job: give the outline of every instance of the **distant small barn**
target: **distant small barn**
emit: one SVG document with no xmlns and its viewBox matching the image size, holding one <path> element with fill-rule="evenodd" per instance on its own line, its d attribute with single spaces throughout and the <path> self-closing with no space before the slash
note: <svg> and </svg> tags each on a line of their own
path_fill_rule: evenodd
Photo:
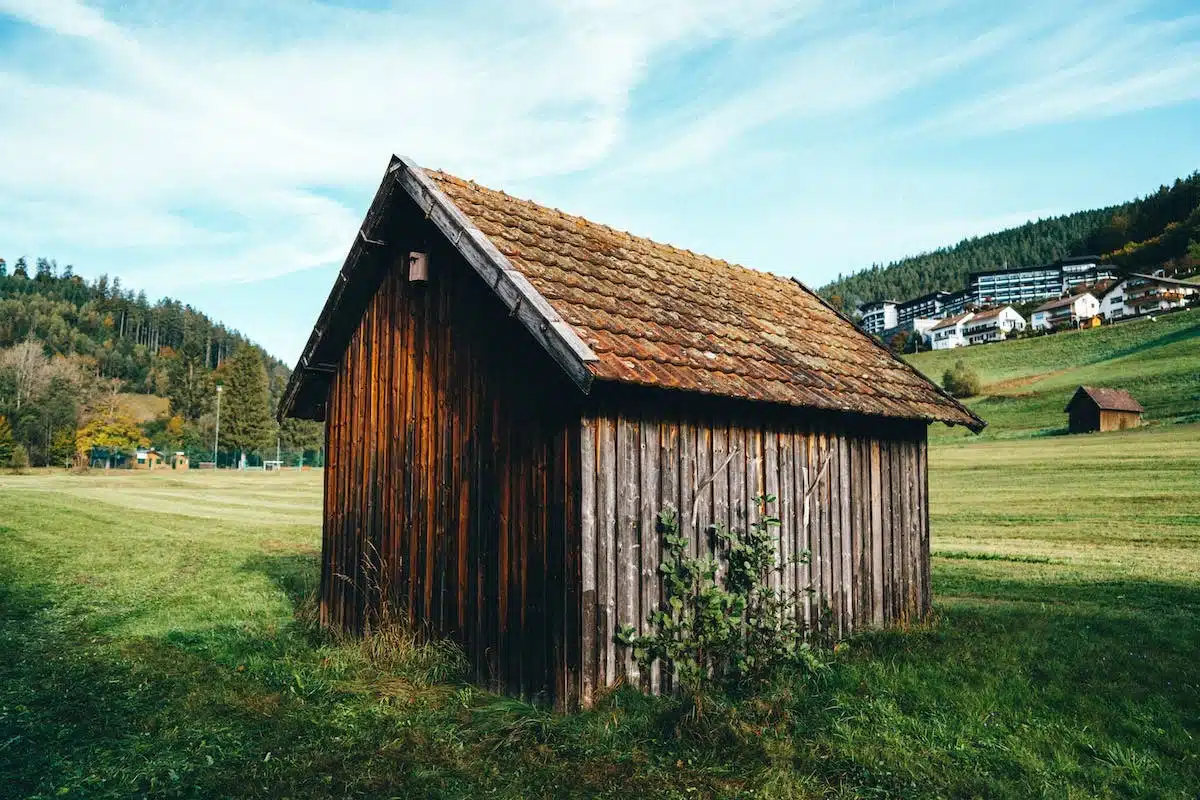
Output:
<svg viewBox="0 0 1200 800">
<path fill-rule="evenodd" d="M 327 450 L 320 617 L 330 627 L 362 632 L 388 608 L 402 609 L 416 624 L 461 641 L 477 676 L 512 694 L 552 699 L 560 706 L 588 705 L 599 688 L 624 680 L 656 692 L 669 687 L 670 670 L 641 670 L 613 635 L 625 623 L 643 631 L 662 593 L 657 513 L 666 503 L 678 508 L 693 551 L 709 547 L 708 524 L 744 527 L 756 517 L 755 496 L 775 495 L 768 512 L 778 517 L 779 589 L 801 596 L 800 624 L 841 637 L 859 629 L 924 618 L 930 607 L 927 425 L 934 420 L 980 429 L 985 423 L 799 283 L 644 239 L 393 158 L 280 402 L 280 416 L 324 420 Z"/>
<path fill-rule="evenodd" d="M 188 470 L 190 465 L 189 457 L 182 451 L 177 451 L 172 455 L 171 464 L 172 469 L 181 470 Z"/>
<path fill-rule="evenodd" d="M 1080 386 L 1064 410 L 1069 416 L 1069 432 L 1076 433 L 1122 430 L 1139 426 L 1144 408 L 1126 390 Z"/>
</svg>

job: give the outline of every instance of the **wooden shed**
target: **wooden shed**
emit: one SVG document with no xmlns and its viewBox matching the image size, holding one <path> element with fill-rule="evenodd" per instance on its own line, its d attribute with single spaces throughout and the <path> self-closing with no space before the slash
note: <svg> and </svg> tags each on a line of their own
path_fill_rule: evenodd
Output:
<svg viewBox="0 0 1200 800">
<path fill-rule="evenodd" d="M 1070 433 L 1103 432 L 1139 427 L 1144 409 L 1127 391 L 1119 389 L 1080 386 L 1072 397 L 1065 409 L 1069 420 L 1069 429 Z"/>
<path fill-rule="evenodd" d="M 370 626 L 385 608 L 403 610 L 414 623 L 461 641 L 479 678 L 504 691 L 569 707 L 589 703 L 597 689 L 623 678 L 658 692 L 667 678 L 656 669 L 642 673 L 613 635 L 626 622 L 642 630 L 661 593 L 656 513 L 667 503 L 679 509 L 695 548 L 707 547 L 706 525 L 744 526 L 752 519 L 756 495 L 777 494 L 781 589 L 806 596 L 802 623 L 837 634 L 924 617 L 930 604 L 926 437 L 932 420 L 982 429 L 984 423 L 799 283 L 644 239 L 393 158 L 288 385 L 279 414 L 326 421 L 325 506 L 320 606 L 324 624 L 356 632 Z M 795 559 L 804 548 L 812 551 L 811 565 Z M 806 523 L 802 498 L 813 498 Z"/>
<path fill-rule="evenodd" d="M 140 448 L 136 450 L 134 458 L 130 462 L 131 469 L 138 470 L 152 470 L 158 468 L 162 462 L 162 456 L 158 451 L 152 448 L 146 449 Z"/>
</svg>

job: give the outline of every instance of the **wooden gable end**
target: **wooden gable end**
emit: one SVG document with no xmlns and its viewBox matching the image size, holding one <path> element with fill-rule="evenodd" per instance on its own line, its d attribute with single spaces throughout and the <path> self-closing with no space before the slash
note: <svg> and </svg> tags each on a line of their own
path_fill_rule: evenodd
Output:
<svg viewBox="0 0 1200 800">
<path fill-rule="evenodd" d="M 383 231 L 391 257 L 373 260 L 375 285 L 330 377 L 327 404 L 327 458 L 320 607 L 324 624 L 360 633 L 382 624 L 388 614 L 400 613 L 416 627 L 454 638 L 465 648 L 477 676 L 503 690 L 527 696 L 562 696 L 565 651 L 564 578 L 568 531 L 575 529 L 568 476 L 577 472 L 580 389 L 553 363 L 479 276 L 430 224 L 416 204 L 404 203 Z M 429 281 L 419 287 L 408 280 L 406 254 L 415 248 L 429 251 Z"/>
</svg>

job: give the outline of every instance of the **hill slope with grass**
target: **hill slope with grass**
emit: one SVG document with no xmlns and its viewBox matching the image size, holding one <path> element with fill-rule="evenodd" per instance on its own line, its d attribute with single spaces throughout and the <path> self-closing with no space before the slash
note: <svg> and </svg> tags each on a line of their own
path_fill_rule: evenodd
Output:
<svg viewBox="0 0 1200 800">
<path fill-rule="evenodd" d="M 1152 425 L 1200 421 L 1200 311 L 1192 310 L 1088 330 L 1067 332 L 1042 337 L 907 356 L 907 360 L 940 385 L 944 372 L 961 359 L 978 373 L 983 384 L 981 394 L 965 402 L 990 424 L 980 438 L 1016 438 L 1064 433 L 1067 425 L 1064 407 L 1079 384 L 1127 389 L 1145 406 L 1144 421 Z M 930 429 L 931 440 L 971 436 L 965 431 L 937 425 Z"/>
</svg>

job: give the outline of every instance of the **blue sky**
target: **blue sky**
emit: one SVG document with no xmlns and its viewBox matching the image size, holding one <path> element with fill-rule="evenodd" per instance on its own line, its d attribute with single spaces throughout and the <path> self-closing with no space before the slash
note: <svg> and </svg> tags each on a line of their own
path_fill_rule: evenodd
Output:
<svg viewBox="0 0 1200 800">
<path fill-rule="evenodd" d="M 1200 8 L 1193 3 L 1050 0 L 1023 2 L 752 0 L 527 0 L 523 2 L 221 2 L 0 0 L 0 257 L 47 255 L 89 277 L 106 271 L 153 296 L 174 295 L 241 330 L 290 363 L 297 357 L 392 152 L 646 236 L 818 284 L 846 272 L 1036 218 L 1123 201 L 1200 167 Z"/>
</svg>

